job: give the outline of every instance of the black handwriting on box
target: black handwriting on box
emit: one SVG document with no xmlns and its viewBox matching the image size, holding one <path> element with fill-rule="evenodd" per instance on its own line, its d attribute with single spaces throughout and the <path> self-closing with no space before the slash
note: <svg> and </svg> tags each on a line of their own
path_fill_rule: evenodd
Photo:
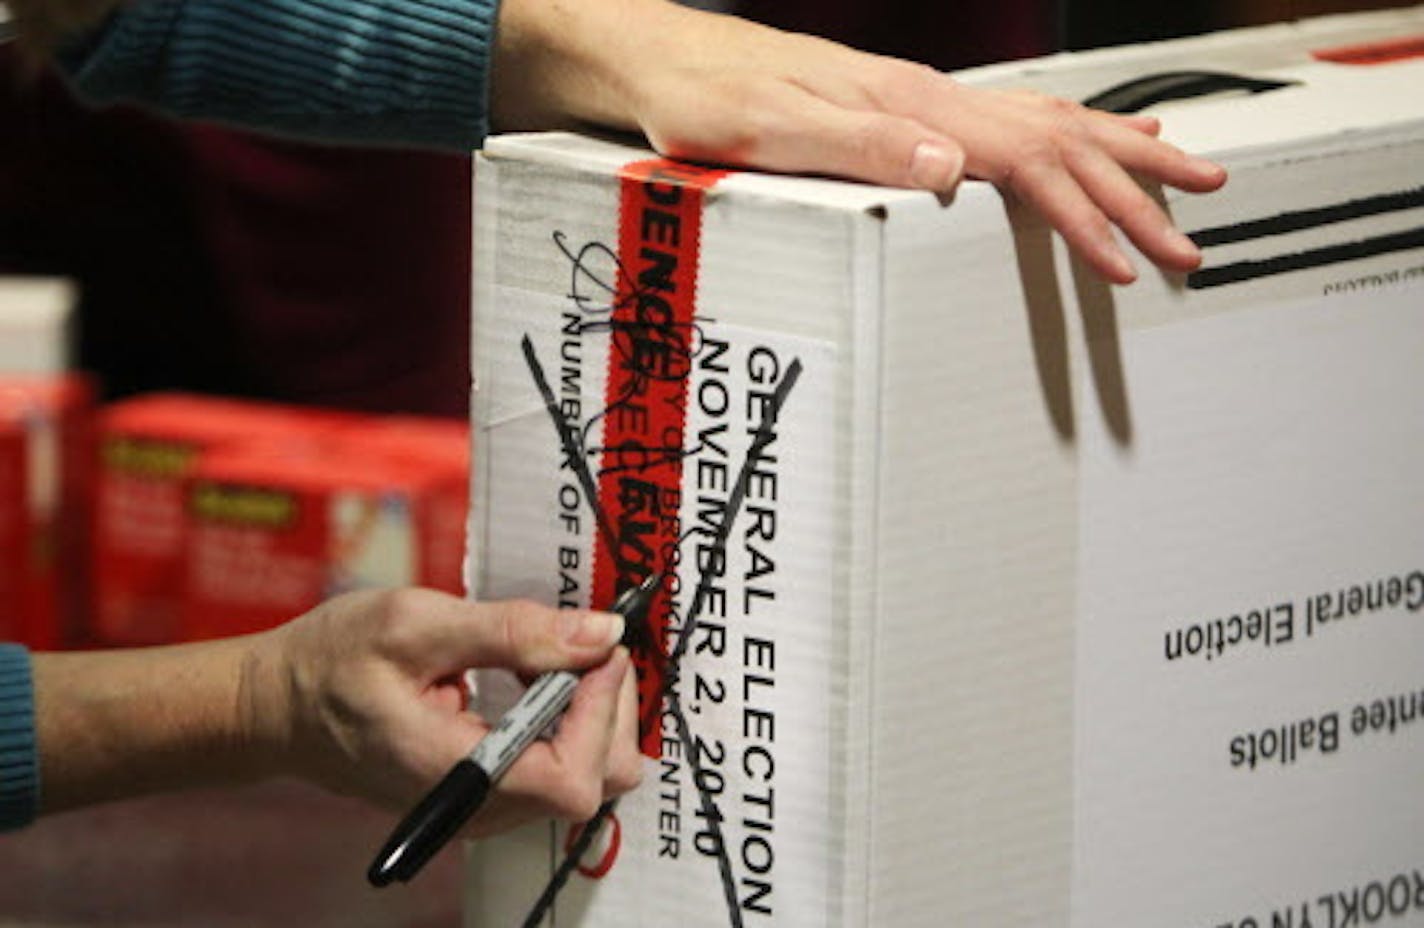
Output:
<svg viewBox="0 0 1424 928">
<path fill-rule="evenodd" d="M 699 792 L 700 817 L 706 824 L 706 850 L 716 858 L 731 926 L 741 928 L 743 903 L 720 825 L 722 817 L 715 798 L 706 787 L 709 779 L 701 768 L 701 756 L 680 701 L 679 668 L 704 608 L 712 578 L 704 570 L 674 647 L 667 656 L 662 698 L 651 703 L 644 725 L 664 715 L 672 719 L 692 771 L 692 782 Z M 574 470 L 600 529 L 607 537 L 612 551 L 618 551 L 617 534 L 599 505 L 596 483 L 589 467 L 582 437 L 563 413 L 534 350 L 532 340 L 526 334 L 521 343 L 528 368 L 553 423 L 568 465 Z M 745 498 L 752 473 L 775 438 L 775 428 L 782 407 L 801 375 L 801 360 L 793 358 L 765 410 L 764 419 L 754 435 L 726 505 L 714 543 L 724 553 L 732 526 Z M 618 803 L 612 799 L 602 805 L 593 819 L 586 823 L 524 921 L 526 928 L 539 925 Z M 569 254 L 575 269 L 574 280 L 603 280 L 587 269 L 582 257 L 599 250 L 617 263 L 608 248 L 594 244 Z M 762 897 L 754 884 L 749 904 L 754 912 Z M 584 301 L 597 315 L 603 312 L 595 303 Z M 617 292 L 603 283 L 606 294 Z"/>
</svg>

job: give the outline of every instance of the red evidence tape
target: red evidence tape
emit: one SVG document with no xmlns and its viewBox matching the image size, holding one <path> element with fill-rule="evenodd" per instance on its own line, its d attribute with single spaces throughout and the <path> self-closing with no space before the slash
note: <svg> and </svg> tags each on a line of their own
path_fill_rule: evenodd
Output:
<svg viewBox="0 0 1424 928">
<path fill-rule="evenodd" d="M 610 813 L 601 827 L 608 829 L 608 833 L 598 860 L 591 863 L 580 861 L 576 868 L 580 874 L 591 880 L 602 879 L 610 872 L 617 859 L 621 846 L 621 824 L 616 814 Z M 564 854 L 570 854 L 587 824 L 577 824 L 568 829 L 564 843 Z"/>
<path fill-rule="evenodd" d="M 1347 65 L 1377 65 L 1424 57 L 1424 34 L 1394 39 L 1313 50 L 1310 55 L 1318 60 Z"/>
<path fill-rule="evenodd" d="M 611 543 L 599 534 L 593 550 L 592 602 L 606 604 L 656 570 L 676 564 L 688 382 L 696 343 L 694 323 L 702 212 L 705 193 L 728 172 L 655 159 L 631 163 L 621 170 L 617 293 L 609 324 L 610 342 L 598 499 L 614 537 Z M 653 599 L 644 628 L 634 629 L 633 659 L 638 681 L 640 718 L 649 718 L 648 707 L 661 697 L 664 687 L 672 602 L 666 584 Z M 649 757 L 661 757 L 661 736 L 656 725 L 640 732 L 640 749 Z"/>
</svg>

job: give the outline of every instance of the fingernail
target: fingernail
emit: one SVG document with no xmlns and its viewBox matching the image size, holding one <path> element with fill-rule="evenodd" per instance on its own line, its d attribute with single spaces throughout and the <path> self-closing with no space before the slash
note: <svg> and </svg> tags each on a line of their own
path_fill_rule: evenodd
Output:
<svg viewBox="0 0 1424 928">
<path fill-rule="evenodd" d="M 946 191 L 957 185 L 962 167 L 962 156 L 947 149 L 943 146 L 932 142 L 923 142 L 918 144 L 913 153 L 910 168 L 911 181 L 916 187 L 933 191 Z"/>
<path fill-rule="evenodd" d="M 1198 247 L 1190 238 L 1174 227 L 1169 226 L 1166 231 L 1166 237 L 1170 247 L 1185 258 L 1200 259 L 1200 251 Z"/>
<path fill-rule="evenodd" d="M 1113 247 L 1108 250 L 1105 256 L 1114 271 L 1124 283 L 1136 280 L 1136 270 L 1132 262 L 1117 248 Z"/>
<path fill-rule="evenodd" d="M 1224 167 L 1217 163 L 1208 159 L 1196 156 L 1190 156 L 1189 161 L 1191 168 L 1200 174 L 1209 175 L 1216 177 L 1223 176 L 1226 174 Z"/>
<path fill-rule="evenodd" d="M 568 643 L 578 646 L 592 646 L 609 647 L 621 640 L 624 630 L 624 618 L 619 614 L 591 611 L 566 610 L 560 613 L 561 630 L 564 638 Z"/>
</svg>

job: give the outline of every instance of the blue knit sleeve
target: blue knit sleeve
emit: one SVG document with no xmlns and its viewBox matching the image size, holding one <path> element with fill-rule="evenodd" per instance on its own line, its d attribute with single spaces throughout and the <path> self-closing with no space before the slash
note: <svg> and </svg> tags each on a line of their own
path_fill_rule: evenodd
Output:
<svg viewBox="0 0 1424 928">
<path fill-rule="evenodd" d="M 142 0 L 124 5 L 100 33 L 60 56 L 79 94 L 95 103 L 123 101 L 147 104 L 176 116 L 217 121 L 308 138 L 365 143 L 446 147 L 467 150 L 477 146 L 488 130 L 488 74 L 499 0 Z"/>
<path fill-rule="evenodd" d="M 39 773 L 34 724 L 34 707 L 30 658 L 26 648 L 11 644 L 0 644 L 0 830 L 12 830 L 29 824 L 37 814 L 39 795 Z"/>
</svg>

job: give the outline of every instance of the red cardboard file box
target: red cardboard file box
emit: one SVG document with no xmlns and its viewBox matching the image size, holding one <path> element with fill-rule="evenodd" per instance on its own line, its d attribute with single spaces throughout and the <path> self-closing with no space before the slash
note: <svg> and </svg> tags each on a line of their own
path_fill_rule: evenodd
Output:
<svg viewBox="0 0 1424 928">
<path fill-rule="evenodd" d="M 364 439 L 371 450 L 393 460 L 424 468 L 433 476 L 428 490 L 434 503 L 429 510 L 430 520 L 439 520 L 420 536 L 428 543 L 422 554 L 422 582 L 439 590 L 463 591 L 464 538 L 468 511 L 471 432 L 467 422 L 416 416 L 388 416 L 373 421 L 365 430 Z M 447 543 L 450 538 L 460 538 L 460 544 Z"/>
<path fill-rule="evenodd" d="M 246 633 L 272 627 L 309 610 L 325 599 L 354 589 L 419 585 L 459 593 L 466 497 L 466 463 L 438 440 L 422 455 L 413 436 L 391 451 L 381 424 L 372 423 L 333 439 L 299 448 L 247 448 L 208 452 L 195 464 L 186 491 L 187 545 L 182 630 L 186 638 L 199 639 Z M 456 449 L 467 445 L 467 431 L 453 438 Z"/>
<path fill-rule="evenodd" d="M 346 417 L 333 413 L 184 394 L 153 394 L 115 404 L 104 410 L 99 419 L 100 458 L 97 478 L 94 541 L 95 596 L 94 619 L 97 637 L 107 643 L 133 645 L 176 641 L 186 538 L 183 513 L 185 481 L 201 452 L 251 442 L 308 441 L 347 422 Z"/>
<path fill-rule="evenodd" d="M 87 381 L 76 374 L 47 377 L 0 377 L 0 639 L 21 642 L 34 649 L 51 650 L 80 640 L 86 596 L 84 544 L 87 532 L 92 392 Z"/>
</svg>

